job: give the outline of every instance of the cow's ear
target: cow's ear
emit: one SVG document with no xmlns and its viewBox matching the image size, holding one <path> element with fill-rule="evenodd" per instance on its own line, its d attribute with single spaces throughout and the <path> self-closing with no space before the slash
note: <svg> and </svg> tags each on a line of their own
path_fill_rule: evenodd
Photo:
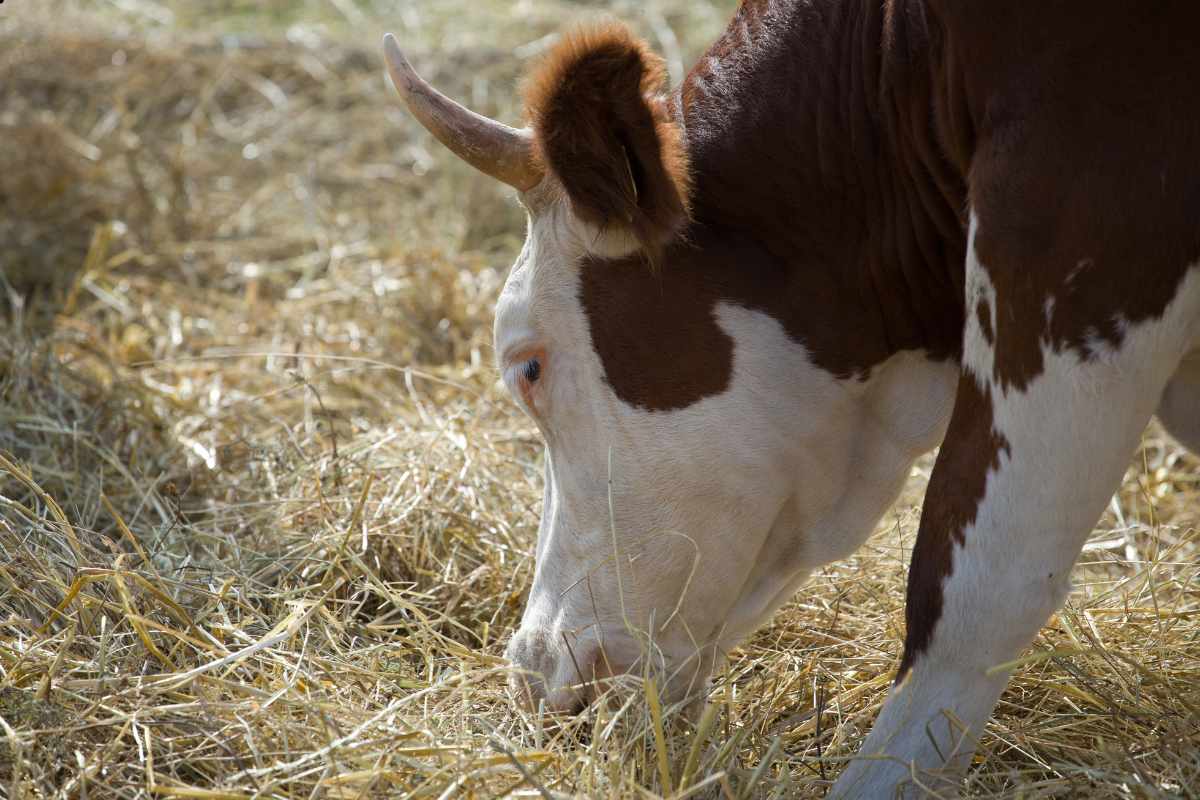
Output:
<svg viewBox="0 0 1200 800">
<path fill-rule="evenodd" d="M 537 155 L 562 184 L 576 213 L 586 221 L 604 227 L 625 227 L 652 254 L 673 238 L 688 219 L 688 167 L 682 128 L 669 115 L 663 93 L 666 73 L 661 59 L 622 25 L 610 24 L 576 31 L 568 35 L 546 55 L 531 76 L 525 91 L 526 109 L 534 130 Z"/>
</svg>

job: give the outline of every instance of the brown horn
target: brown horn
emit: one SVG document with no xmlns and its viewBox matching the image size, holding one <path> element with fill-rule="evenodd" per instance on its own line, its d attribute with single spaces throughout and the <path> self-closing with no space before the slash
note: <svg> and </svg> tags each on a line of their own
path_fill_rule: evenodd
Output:
<svg viewBox="0 0 1200 800">
<path fill-rule="evenodd" d="M 467 163 L 484 173 L 522 191 L 529 191 L 541 181 L 542 173 L 533 158 L 533 135 L 528 129 L 516 129 L 473 112 L 440 93 L 418 75 L 403 54 L 395 37 L 390 33 L 385 35 L 383 44 L 386 66 L 392 82 L 409 110 L 432 135 Z"/>
</svg>

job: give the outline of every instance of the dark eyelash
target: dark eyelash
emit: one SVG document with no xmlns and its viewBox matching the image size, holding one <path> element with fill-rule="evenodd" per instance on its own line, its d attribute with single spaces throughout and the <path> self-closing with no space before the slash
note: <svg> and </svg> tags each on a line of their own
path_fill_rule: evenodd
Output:
<svg viewBox="0 0 1200 800">
<path fill-rule="evenodd" d="M 540 361 L 536 358 L 526 362 L 522 370 L 524 378 L 529 382 L 533 383 L 537 382 L 540 377 L 541 369 Z"/>
</svg>

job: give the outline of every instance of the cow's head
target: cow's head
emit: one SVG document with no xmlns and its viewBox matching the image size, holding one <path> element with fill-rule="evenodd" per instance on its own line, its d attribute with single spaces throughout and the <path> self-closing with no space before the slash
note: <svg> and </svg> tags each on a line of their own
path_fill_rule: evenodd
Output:
<svg viewBox="0 0 1200 800">
<path fill-rule="evenodd" d="M 687 135 L 663 88 L 662 63 L 623 28 L 610 26 L 568 36 L 544 59 L 527 84 L 528 128 L 517 130 L 479 116 L 440 95 L 417 76 L 390 35 L 384 45 L 391 78 L 411 111 L 432 134 L 474 167 L 516 188 L 528 213 L 528 236 L 498 302 L 494 344 L 504 382 L 541 431 L 546 443 L 544 508 L 537 543 L 535 577 L 523 619 L 507 653 L 525 671 L 524 696 L 557 709 L 575 709 L 594 695 L 596 679 L 653 665 L 667 670 L 672 697 L 702 685 L 720 654 L 763 622 L 815 567 L 854 550 L 895 495 L 913 456 L 936 442 L 937 430 L 926 430 L 920 442 L 897 442 L 880 435 L 878 420 L 907 400 L 889 381 L 887 364 L 870 379 L 839 380 L 813 363 L 805 349 L 769 312 L 770 296 L 749 304 L 728 298 L 753 289 L 734 252 L 691 237 Z"/>
</svg>

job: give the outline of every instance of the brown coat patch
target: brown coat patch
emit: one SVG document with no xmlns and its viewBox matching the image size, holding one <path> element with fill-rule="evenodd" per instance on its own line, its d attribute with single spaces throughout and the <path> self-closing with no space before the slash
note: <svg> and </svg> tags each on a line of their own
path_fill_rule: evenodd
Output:
<svg viewBox="0 0 1200 800">
<path fill-rule="evenodd" d="M 562 184 L 578 217 L 603 227 L 625 226 L 651 254 L 671 240 L 688 218 L 688 164 L 681 129 L 669 116 L 661 95 L 666 77 L 663 61 L 622 25 L 611 24 L 569 32 L 532 73 L 525 91 L 526 110 L 535 132 L 537 153 Z"/>
<path fill-rule="evenodd" d="M 1011 455 L 1010 444 L 1002 432 L 995 429 L 992 402 L 972 375 L 964 374 L 960 379 L 954 410 L 946 437 L 953 445 L 940 451 L 926 494 L 927 500 L 923 513 L 909 571 L 906 607 L 906 637 L 903 657 L 895 681 L 901 681 L 918 655 L 926 649 L 942 612 L 944 579 L 951 573 L 954 544 L 963 545 L 965 529 L 975 522 L 980 504 L 984 499 L 989 473 L 1000 468 L 1000 453 Z"/>
<path fill-rule="evenodd" d="M 1158 317 L 1175 294 L 1188 268 L 1200 259 L 1200 172 L 1194 155 L 1200 151 L 1200 48 L 1179 33 L 1200 28 L 1200 4 L 1181 2 L 1146 4 L 1119 2 L 1004 4 L 971 0 L 951 3 L 933 0 L 951 41 L 972 55 L 961 62 L 958 83 L 979 135 L 971 167 L 971 204 L 980 221 L 975 251 L 996 290 L 996 353 L 994 378 L 1003 389 L 1023 389 L 1044 370 L 1042 347 L 1094 359 L 1099 348 L 1120 346 L 1124 325 Z"/>
<path fill-rule="evenodd" d="M 987 301 L 981 299 L 976 306 L 976 318 L 984 339 L 989 345 L 994 343 L 995 339 L 995 333 L 993 327 L 991 309 Z"/>
<path fill-rule="evenodd" d="M 777 319 L 820 367 L 841 378 L 861 377 L 898 350 L 923 350 L 939 360 L 958 356 L 962 331 L 965 183 L 938 146 L 939 134 L 927 104 L 940 67 L 930 59 L 923 16 L 904 9 L 885 20 L 885 9 L 875 4 L 746 2 L 740 7 L 726 32 L 688 75 L 676 101 L 685 130 L 692 180 L 692 223 L 663 250 L 655 273 L 634 259 L 613 262 L 595 259 L 584 265 L 581 296 L 608 382 L 621 399 L 647 409 L 678 409 L 727 389 L 732 369 L 732 343 L 716 324 L 713 310 L 721 300 L 762 311 Z"/>
</svg>

